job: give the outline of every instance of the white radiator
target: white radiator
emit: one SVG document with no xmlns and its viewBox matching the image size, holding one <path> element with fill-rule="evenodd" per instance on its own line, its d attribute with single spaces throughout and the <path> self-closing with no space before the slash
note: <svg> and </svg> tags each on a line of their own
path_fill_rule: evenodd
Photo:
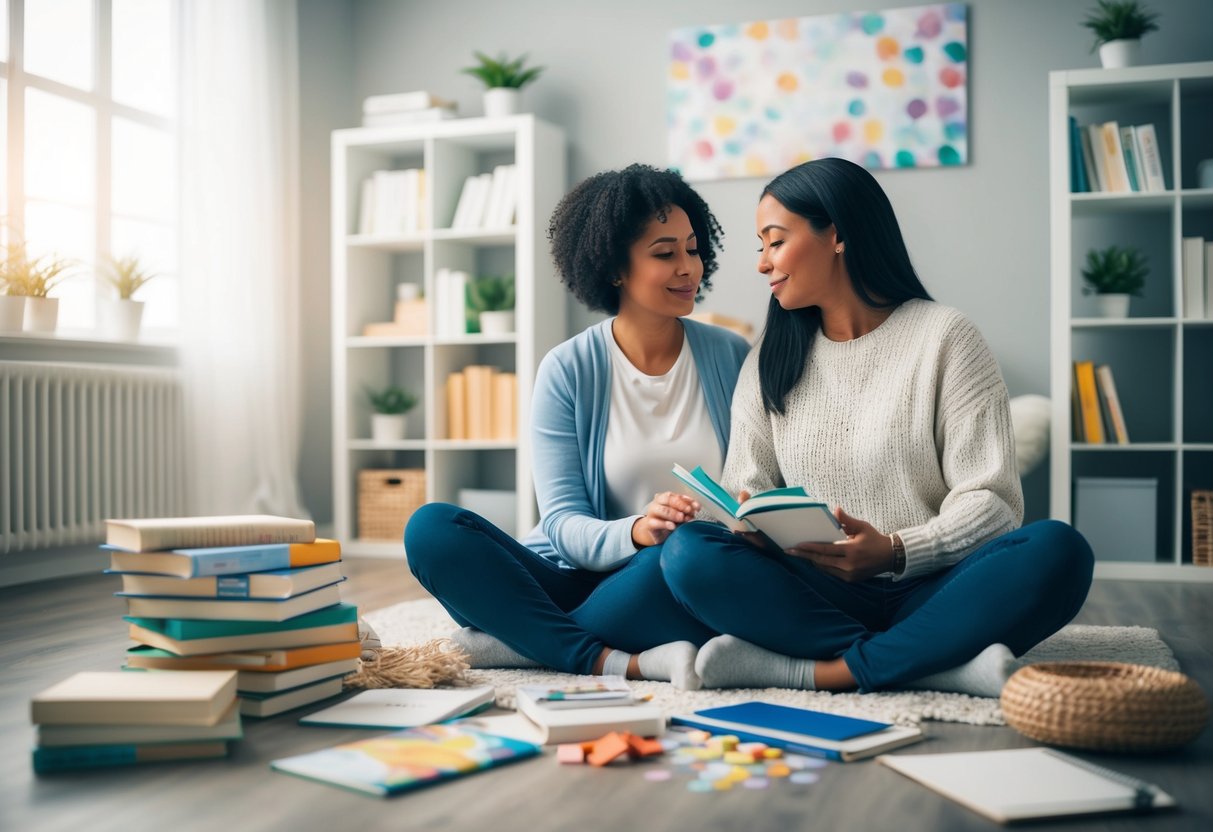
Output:
<svg viewBox="0 0 1213 832">
<path fill-rule="evenodd" d="M 105 518 L 171 516 L 184 514 L 183 408 L 179 374 L 175 369 L 86 364 L 0 361 L 0 553 L 103 541 Z"/>
</svg>

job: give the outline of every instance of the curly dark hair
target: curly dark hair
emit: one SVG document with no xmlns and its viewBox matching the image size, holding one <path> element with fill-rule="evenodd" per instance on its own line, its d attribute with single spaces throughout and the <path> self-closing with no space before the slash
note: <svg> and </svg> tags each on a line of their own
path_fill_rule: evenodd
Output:
<svg viewBox="0 0 1213 832">
<path fill-rule="evenodd" d="M 699 300 L 711 286 L 710 278 L 717 268 L 716 255 L 724 232 L 704 201 L 676 172 L 633 163 L 622 170 L 598 173 L 581 182 L 559 202 L 550 220 L 548 233 L 553 259 L 561 278 L 576 298 L 591 310 L 615 314 L 619 311 L 620 289 L 612 284 L 628 269 L 630 248 L 653 218 L 672 206 L 682 208 L 688 216 L 694 232 L 703 269 Z"/>
</svg>

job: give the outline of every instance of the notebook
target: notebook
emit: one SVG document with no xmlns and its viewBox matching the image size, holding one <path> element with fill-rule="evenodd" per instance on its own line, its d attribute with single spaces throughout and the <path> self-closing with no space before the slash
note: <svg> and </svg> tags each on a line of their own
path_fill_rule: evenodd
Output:
<svg viewBox="0 0 1213 832">
<path fill-rule="evenodd" d="M 1115 812 L 1145 811 L 1175 806 L 1173 798 L 1154 785 L 1052 749 L 1042 747 L 1004 750 L 889 756 L 877 757 L 878 762 L 993 820 L 1004 823 L 1032 819 Z"/>
<path fill-rule="evenodd" d="M 367 690 L 337 704 L 306 716 L 299 720 L 301 725 L 374 728 L 407 728 L 436 723 L 477 712 L 492 705 L 496 696 L 493 686 L 478 686 L 469 688 L 441 689 L 381 689 Z"/>
<path fill-rule="evenodd" d="M 528 694 L 523 685 L 516 692 L 516 709 L 539 728 L 545 744 L 583 742 L 597 739 L 612 731 L 633 733 L 642 736 L 658 736 L 664 733 L 666 719 L 663 712 L 657 705 L 629 700 L 628 704 L 571 708 L 550 708 L 542 705 Z"/>
</svg>

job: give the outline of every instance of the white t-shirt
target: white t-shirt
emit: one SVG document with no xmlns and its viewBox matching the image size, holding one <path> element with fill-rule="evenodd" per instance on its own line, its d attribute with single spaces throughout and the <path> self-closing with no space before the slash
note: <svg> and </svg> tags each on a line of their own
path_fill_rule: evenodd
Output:
<svg viewBox="0 0 1213 832">
<path fill-rule="evenodd" d="M 604 467 L 607 489 L 607 509 L 612 519 L 642 514 L 656 493 L 679 489 L 671 470 L 675 462 L 689 469 L 699 465 L 715 478 L 719 475 L 723 462 L 689 342 L 684 334 L 682 349 L 671 370 L 660 376 L 647 376 L 630 362 L 613 338 L 607 338 L 612 372 Z"/>
</svg>

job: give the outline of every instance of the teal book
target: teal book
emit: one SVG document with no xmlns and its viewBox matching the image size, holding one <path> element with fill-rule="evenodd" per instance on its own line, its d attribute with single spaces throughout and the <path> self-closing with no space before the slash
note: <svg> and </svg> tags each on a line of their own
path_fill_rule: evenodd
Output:
<svg viewBox="0 0 1213 832">
<path fill-rule="evenodd" d="M 306 543 L 278 543 L 225 547 L 185 548 L 163 551 L 133 551 L 109 544 L 101 546 L 110 551 L 111 571 L 175 576 L 182 578 L 191 578 L 252 573 L 320 565 L 340 561 L 341 545 L 335 540 L 320 539 Z"/>
<path fill-rule="evenodd" d="M 42 774 L 65 770 L 122 766 L 150 763 L 223 757 L 228 754 L 228 742 L 220 740 L 199 742 L 134 744 L 53 747 L 37 747 L 31 753 L 35 773 Z"/>
<path fill-rule="evenodd" d="M 277 771 L 373 795 L 387 797 L 532 757 L 540 753 L 540 746 L 510 738 L 488 734 L 457 724 L 442 724 L 412 728 L 336 746 L 307 754 L 273 761 L 270 766 Z"/>
<path fill-rule="evenodd" d="M 277 632 L 357 622 L 357 606 L 343 602 L 280 622 L 268 621 L 216 620 L 146 618 L 134 616 L 123 616 L 127 622 L 176 640 L 190 640 Z"/>
</svg>

